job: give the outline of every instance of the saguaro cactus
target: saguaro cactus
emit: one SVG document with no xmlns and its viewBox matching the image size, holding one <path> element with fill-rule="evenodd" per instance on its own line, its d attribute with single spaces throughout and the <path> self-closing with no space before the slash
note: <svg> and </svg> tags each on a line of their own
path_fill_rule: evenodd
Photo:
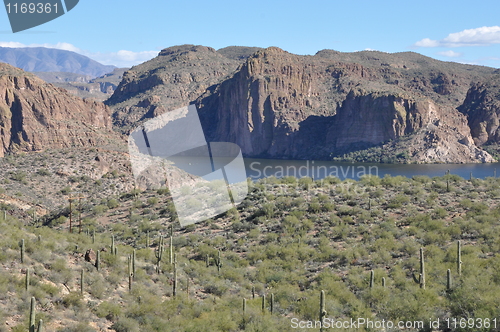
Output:
<svg viewBox="0 0 500 332">
<path fill-rule="evenodd" d="M 460 277 L 461 275 L 462 266 L 461 253 L 461 242 L 459 239 L 457 242 L 457 272 Z"/>
<path fill-rule="evenodd" d="M 252 286 L 252 299 L 255 299 L 255 286 Z"/>
<path fill-rule="evenodd" d="M 264 295 L 263 293 L 262 300 L 262 312 L 265 313 L 266 299 L 265 293 Z"/>
<path fill-rule="evenodd" d="M 424 249 L 422 248 L 420 248 L 420 288 L 425 289 L 425 270 L 424 253 Z"/>
<path fill-rule="evenodd" d="M 132 275 L 133 279 L 135 279 L 136 271 L 136 251 L 134 248 L 132 255 Z"/>
<path fill-rule="evenodd" d="M 97 250 L 96 255 L 96 256 L 95 266 L 98 272 L 100 269 L 100 250 Z"/>
<path fill-rule="evenodd" d="M 114 235 L 112 235 L 111 240 L 111 254 L 113 255 L 117 254 L 115 252 L 115 240 Z"/>
<path fill-rule="evenodd" d="M 373 288 L 374 286 L 374 272 L 372 269 L 370 272 L 370 288 Z"/>
<path fill-rule="evenodd" d="M 82 294 L 83 296 L 84 288 L 84 271 L 82 268 L 81 272 L 80 281 L 80 294 Z"/>
<path fill-rule="evenodd" d="M 220 270 L 223 264 L 222 265 L 221 255 L 221 251 L 219 248 L 218 253 L 218 257 L 215 262 L 218 270 L 219 273 L 220 271 Z"/>
<path fill-rule="evenodd" d="M 29 290 L 30 278 L 30 273 L 29 268 L 26 269 L 25 282 L 25 290 L 27 291 Z"/>
<path fill-rule="evenodd" d="M 24 263 L 25 255 L 25 240 L 23 239 L 21 240 L 20 251 L 20 256 L 21 254 L 20 260 L 21 258 L 21 263 Z"/>
<path fill-rule="evenodd" d="M 132 289 L 132 280 L 133 276 L 132 265 L 132 255 L 128 255 L 127 259 L 128 261 L 128 288 L 130 292 Z"/>
<path fill-rule="evenodd" d="M 319 318 L 320 322 L 323 322 L 323 319 L 327 316 L 327 312 L 325 308 L 325 294 L 324 290 L 321 290 L 320 297 L 320 307 Z M 320 331 L 323 332 L 324 330 L 322 324 L 321 325 Z"/>
<path fill-rule="evenodd" d="M 386 281 L 385 277 L 382 277 L 382 287 L 385 288 L 386 286 Z"/>
<path fill-rule="evenodd" d="M 43 320 L 41 319 L 40 318 L 37 330 L 37 332 L 43 332 Z"/>
<path fill-rule="evenodd" d="M 274 312 L 274 293 L 271 293 L 270 309 L 271 314 L 275 313 Z"/>
<path fill-rule="evenodd" d="M 247 313 L 246 312 L 246 298 L 243 298 L 243 309 L 242 307 L 243 311 L 243 314 Z"/>
<path fill-rule="evenodd" d="M 169 252 L 169 260 L 170 264 L 173 264 L 173 225 L 171 225 L 170 231 L 170 235 Z"/>
<path fill-rule="evenodd" d="M 447 271 L 447 290 L 450 291 L 452 287 L 452 282 L 451 271 L 449 268 Z"/>
<path fill-rule="evenodd" d="M 31 297 L 30 311 L 29 320 L 29 332 L 35 332 L 35 315 L 36 317 L 35 306 L 36 302 L 35 301 L 35 297 Z"/>
<path fill-rule="evenodd" d="M 163 236 L 160 236 L 159 240 L 158 247 L 159 248 L 155 249 L 155 256 L 157 260 L 157 272 L 160 273 L 160 264 L 163 256 L 164 250 L 164 241 Z"/>
<path fill-rule="evenodd" d="M 177 292 L 177 264 L 178 263 L 174 262 L 174 277 L 172 286 L 173 290 L 172 293 L 174 297 L 176 296 Z"/>
<path fill-rule="evenodd" d="M 425 289 L 425 270 L 424 253 L 424 249 L 422 248 L 420 248 L 420 271 L 418 279 L 413 273 L 413 278 L 416 283 L 420 285 L 420 288 Z"/>
</svg>

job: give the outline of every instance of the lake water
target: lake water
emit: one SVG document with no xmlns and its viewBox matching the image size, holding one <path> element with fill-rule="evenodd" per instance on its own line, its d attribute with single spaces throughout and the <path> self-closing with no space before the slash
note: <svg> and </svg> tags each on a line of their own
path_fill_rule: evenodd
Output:
<svg viewBox="0 0 500 332">
<path fill-rule="evenodd" d="M 327 176 L 335 176 L 341 179 L 348 178 L 358 180 L 361 176 L 370 174 L 383 177 L 387 174 L 394 176 L 399 175 L 409 177 L 416 175 L 426 175 L 431 177 L 444 175 L 449 169 L 451 174 L 456 174 L 468 180 L 472 171 L 472 177 L 479 178 L 493 177 L 494 175 L 500 176 L 500 163 L 466 164 L 392 164 L 370 163 L 348 163 L 327 161 L 262 159 L 244 158 L 247 176 L 254 180 L 271 176 L 281 177 L 288 176 L 302 177 L 307 176 L 317 179 L 321 179 Z"/>
</svg>

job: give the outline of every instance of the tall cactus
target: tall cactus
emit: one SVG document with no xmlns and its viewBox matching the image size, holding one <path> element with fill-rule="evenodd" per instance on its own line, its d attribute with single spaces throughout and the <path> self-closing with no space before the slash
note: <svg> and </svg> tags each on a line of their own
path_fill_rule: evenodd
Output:
<svg viewBox="0 0 500 332">
<path fill-rule="evenodd" d="M 173 297 L 176 297 L 177 291 L 177 262 L 174 262 L 174 277 L 172 286 L 173 290 L 172 291 Z"/>
<path fill-rule="evenodd" d="M 114 235 L 112 235 L 111 240 L 111 254 L 113 255 L 117 254 L 115 252 L 115 240 Z"/>
<path fill-rule="evenodd" d="M 374 272 L 372 269 L 370 272 L 370 284 L 369 282 L 370 288 L 372 288 L 374 287 Z"/>
<path fill-rule="evenodd" d="M 22 238 L 20 248 L 20 253 L 21 257 L 20 257 L 22 265 L 24 263 L 25 257 L 25 240 L 23 239 Z"/>
<path fill-rule="evenodd" d="M 136 273 L 136 251 L 137 250 L 133 249 L 132 258 L 132 275 L 133 279 L 135 279 Z"/>
<path fill-rule="evenodd" d="M 28 291 L 29 291 L 30 277 L 30 272 L 29 268 L 26 269 L 25 282 L 25 290 Z"/>
<path fill-rule="evenodd" d="M 169 263 L 172 264 L 173 264 L 173 225 L 171 225 L 170 231 L 170 235 L 169 252 Z"/>
<path fill-rule="evenodd" d="M 130 292 L 132 289 L 132 280 L 133 276 L 132 259 L 132 255 L 128 255 L 127 259 L 128 261 L 128 288 Z"/>
<path fill-rule="evenodd" d="M 157 260 L 157 272 L 159 273 L 161 272 L 160 268 L 160 264 L 163 256 L 164 250 L 164 241 L 163 236 L 160 236 L 159 240 L 158 247 L 159 248 L 155 249 L 155 256 Z"/>
<path fill-rule="evenodd" d="M 43 332 L 43 320 L 41 319 L 40 318 L 37 330 L 37 332 Z"/>
<path fill-rule="evenodd" d="M 252 286 L 252 299 L 255 299 L 255 286 Z"/>
<path fill-rule="evenodd" d="M 323 327 L 323 323 L 322 325 L 324 319 L 327 315 L 327 312 L 325 308 L 325 294 L 324 290 L 321 290 L 320 297 L 320 306 L 319 319 L 321 323 L 321 325 L 320 332 L 322 332 L 324 331 Z"/>
<path fill-rule="evenodd" d="M 382 277 L 382 287 L 385 288 L 386 286 L 386 278 L 384 277 Z"/>
<path fill-rule="evenodd" d="M 150 246 L 150 241 L 149 230 L 147 231 L 146 240 L 146 247 L 149 248 Z"/>
<path fill-rule="evenodd" d="M 84 271 L 82 268 L 81 272 L 80 281 L 80 294 L 83 295 L 84 289 Z"/>
<path fill-rule="evenodd" d="M 457 242 L 457 272 L 460 277 L 461 275 L 462 266 L 461 253 L 461 242 L 459 239 Z"/>
<path fill-rule="evenodd" d="M 221 251 L 219 248 L 218 253 L 218 257 L 215 263 L 217 267 L 219 274 L 220 272 L 220 270 L 223 264 L 222 265 L 221 255 Z"/>
<path fill-rule="evenodd" d="M 416 283 L 420 285 L 420 288 L 425 289 L 425 270 L 424 253 L 424 249 L 422 248 L 420 248 L 420 272 L 418 278 L 413 273 L 413 278 Z"/>
<path fill-rule="evenodd" d="M 266 302 L 266 298 L 265 294 L 263 294 L 262 299 L 262 313 L 265 313 Z"/>
<path fill-rule="evenodd" d="M 246 313 L 246 300 L 247 302 L 246 298 L 243 298 L 243 309 L 242 307 L 243 315 L 247 314 Z"/>
<path fill-rule="evenodd" d="M 98 272 L 100 269 L 100 250 L 97 250 L 96 255 L 96 256 L 95 266 Z"/>
<path fill-rule="evenodd" d="M 30 311 L 29 318 L 29 332 L 35 332 L 35 318 L 36 314 L 35 307 L 36 302 L 35 301 L 35 297 L 31 297 Z"/>
<path fill-rule="evenodd" d="M 271 293 L 270 306 L 270 308 L 271 316 L 274 312 L 274 293 Z"/>
<path fill-rule="evenodd" d="M 425 289 L 425 270 L 424 253 L 424 249 L 422 248 L 420 248 L 420 288 Z"/>
<path fill-rule="evenodd" d="M 447 290 L 450 291 L 452 287 L 452 282 L 451 271 L 449 268 L 447 271 Z"/>
</svg>

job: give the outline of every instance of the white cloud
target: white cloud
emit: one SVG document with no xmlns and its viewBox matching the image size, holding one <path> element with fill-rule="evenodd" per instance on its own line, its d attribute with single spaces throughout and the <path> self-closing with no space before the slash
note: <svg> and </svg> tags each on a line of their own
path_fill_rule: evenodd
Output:
<svg viewBox="0 0 500 332">
<path fill-rule="evenodd" d="M 451 47 L 474 46 L 485 46 L 493 44 L 500 44 L 500 26 L 493 26 L 489 27 L 483 27 L 472 29 L 468 29 L 458 32 L 449 34 L 448 36 L 440 40 L 432 40 L 428 38 L 425 38 L 415 43 L 414 46 L 421 47 Z"/>
<path fill-rule="evenodd" d="M 458 57 L 462 56 L 462 53 L 456 52 L 452 50 L 448 50 L 448 51 L 439 52 L 436 54 L 441 55 L 447 57 Z"/>
<path fill-rule="evenodd" d="M 130 67 L 142 63 L 151 59 L 158 55 L 158 51 L 148 51 L 134 52 L 125 50 L 121 50 L 117 52 L 105 53 L 95 53 L 91 54 L 89 53 L 83 54 L 103 64 L 110 64 L 114 65 L 118 67 Z"/>
<path fill-rule="evenodd" d="M 415 46 L 420 47 L 435 47 L 439 46 L 439 42 L 434 40 L 432 40 L 428 38 L 425 38 L 415 43 Z"/>
<path fill-rule="evenodd" d="M 83 50 L 69 43 L 60 42 L 56 44 L 50 44 L 46 43 L 42 44 L 31 44 L 27 45 L 17 42 L 0 42 L 0 47 L 20 48 L 27 47 L 41 47 L 52 48 L 75 52 L 81 54 L 101 63 L 107 65 L 114 65 L 118 67 L 131 67 L 133 66 L 149 60 L 158 55 L 158 51 L 145 51 L 135 52 L 126 50 L 122 50 L 115 52 L 106 53 L 94 52 Z"/>
<path fill-rule="evenodd" d="M 16 48 L 27 47 L 23 44 L 18 42 L 0 42 L 0 47 Z"/>
</svg>

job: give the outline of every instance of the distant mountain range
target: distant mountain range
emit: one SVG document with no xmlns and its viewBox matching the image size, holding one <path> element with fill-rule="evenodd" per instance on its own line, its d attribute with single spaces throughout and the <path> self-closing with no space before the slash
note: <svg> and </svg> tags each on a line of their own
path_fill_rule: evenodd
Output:
<svg viewBox="0 0 500 332">
<path fill-rule="evenodd" d="M 30 72 L 62 72 L 71 73 L 88 76 L 94 78 L 102 76 L 113 71 L 117 67 L 110 65 L 104 65 L 85 56 L 71 51 L 40 47 L 14 48 L 0 47 L 0 61 Z"/>
<path fill-rule="evenodd" d="M 372 51 L 344 53 L 324 49 L 313 56 L 294 55 L 275 47 L 264 49 L 233 46 L 218 50 L 204 46 L 182 45 L 163 49 L 156 58 L 127 70 L 119 69 L 98 79 L 69 83 L 63 81 L 75 74 L 44 73 L 46 80 L 60 80 L 52 85 L 36 79 L 32 73 L 26 73 L 6 65 L 0 66 L 0 102 L 0 128 L 4 134 L 0 139 L 1 153 L 38 150 L 51 146 L 99 145 L 110 133 L 111 121 L 116 131 L 126 134 L 141 123 L 161 114 L 192 103 L 196 104 L 208 141 L 229 141 L 239 145 L 245 157 L 289 159 L 319 159 L 370 162 L 465 163 L 494 161 L 492 154 L 498 158 L 500 150 L 500 69 L 438 61 L 412 52 L 392 54 Z M 91 96 L 95 101 L 100 93 L 105 105 L 70 97 L 68 91 L 73 94 Z M 95 135 L 88 131 L 76 132 L 89 122 L 104 133 Z M 71 125 L 49 122 L 56 120 L 54 110 Z M 55 141 L 47 137 L 59 137 Z"/>
</svg>

